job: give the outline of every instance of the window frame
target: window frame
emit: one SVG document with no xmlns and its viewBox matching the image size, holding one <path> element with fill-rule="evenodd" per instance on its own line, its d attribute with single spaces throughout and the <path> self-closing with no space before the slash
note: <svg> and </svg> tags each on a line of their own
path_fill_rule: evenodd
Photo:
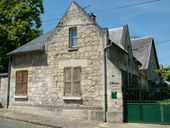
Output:
<svg viewBox="0 0 170 128">
<path fill-rule="evenodd" d="M 71 101 L 71 99 L 76 100 L 80 100 L 82 98 L 78 98 L 76 97 L 81 97 L 81 67 L 79 66 L 77 67 L 65 67 L 64 70 L 64 95 L 63 99 L 67 100 L 69 99 L 66 97 L 73 97 L 70 99 L 71 98 L 69 98 Z M 74 79 L 74 74 L 75 76 L 74 72 L 76 68 L 77 69 L 79 70 L 79 75 L 78 73 L 79 77 L 79 78 L 75 80 Z M 66 80 L 66 74 L 65 73 L 68 68 L 70 71 L 70 76 L 71 74 L 70 79 L 71 80 Z M 69 83 L 70 81 L 70 87 L 71 85 L 70 89 L 70 93 L 66 93 L 66 83 Z M 76 84 L 73 83 L 79 83 L 79 90 L 78 88 L 79 92 L 77 94 L 73 91 L 76 91 L 74 89 L 76 88 Z"/>
<path fill-rule="evenodd" d="M 69 28 L 69 48 L 72 49 L 77 49 L 77 27 L 73 27 Z M 75 35 L 74 36 L 74 34 L 75 34 Z"/>
</svg>

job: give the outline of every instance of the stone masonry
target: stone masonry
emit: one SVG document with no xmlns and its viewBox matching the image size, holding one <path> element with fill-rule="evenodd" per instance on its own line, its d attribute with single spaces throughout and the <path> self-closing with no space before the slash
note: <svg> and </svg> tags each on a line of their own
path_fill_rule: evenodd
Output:
<svg viewBox="0 0 170 128">
<path fill-rule="evenodd" d="M 7 98 L 8 84 L 8 74 L 6 73 L 2 73 L 4 74 L 0 74 L 0 102 L 2 106 L 0 107 L 7 107 Z"/>
</svg>

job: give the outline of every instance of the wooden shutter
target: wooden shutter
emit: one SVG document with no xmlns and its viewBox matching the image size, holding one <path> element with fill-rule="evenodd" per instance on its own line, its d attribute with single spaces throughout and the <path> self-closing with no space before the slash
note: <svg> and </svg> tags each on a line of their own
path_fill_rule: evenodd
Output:
<svg viewBox="0 0 170 128">
<path fill-rule="evenodd" d="M 28 71 L 23 71 L 22 74 L 22 92 L 20 92 L 24 95 L 27 95 L 27 89 L 28 75 Z"/>
<path fill-rule="evenodd" d="M 16 95 L 27 95 L 27 87 L 28 75 L 28 71 L 17 71 L 16 74 Z"/>
<path fill-rule="evenodd" d="M 80 76 L 81 68 L 80 67 L 77 67 L 73 68 L 73 92 L 72 92 L 74 96 L 80 96 L 81 94 L 81 93 L 80 89 L 81 91 L 80 86 Z"/>
<path fill-rule="evenodd" d="M 70 96 L 71 94 L 71 68 L 65 68 L 64 71 L 64 95 L 66 96 Z"/>
<path fill-rule="evenodd" d="M 16 74 L 16 95 L 19 95 L 21 93 L 22 81 L 22 72 L 21 71 L 17 71 Z"/>
</svg>

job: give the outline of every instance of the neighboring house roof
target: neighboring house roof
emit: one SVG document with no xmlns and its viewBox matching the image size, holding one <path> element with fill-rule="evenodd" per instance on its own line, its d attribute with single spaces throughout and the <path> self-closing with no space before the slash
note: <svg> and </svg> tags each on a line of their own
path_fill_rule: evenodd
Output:
<svg viewBox="0 0 170 128">
<path fill-rule="evenodd" d="M 109 29 L 109 38 L 113 43 L 116 47 L 122 50 L 126 53 L 128 53 L 128 51 L 124 48 L 124 44 L 126 41 L 126 37 L 128 33 L 128 25 L 124 25 L 124 26 L 117 28 Z M 140 65 L 141 65 L 141 64 L 138 59 L 139 58 L 133 57 L 136 62 Z"/>
<path fill-rule="evenodd" d="M 109 29 L 109 38 L 113 44 L 115 46 L 126 53 L 128 53 L 126 49 L 124 48 L 123 43 L 126 43 L 124 42 L 123 42 L 125 37 L 124 38 L 124 33 L 126 33 L 127 32 L 125 28 L 127 25 L 124 25 L 124 26 L 117 28 Z"/>
<path fill-rule="evenodd" d="M 128 50 L 126 48 L 126 42 L 128 38 L 127 38 L 129 35 L 128 25 L 126 24 L 121 27 L 117 28 L 109 29 L 109 39 L 120 47 L 124 49 L 124 50 Z"/>
<path fill-rule="evenodd" d="M 8 55 L 14 55 L 28 52 L 39 51 L 43 51 L 45 47 L 45 43 L 49 36 L 53 34 L 52 33 L 55 31 L 53 30 L 51 31 L 50 31 L 40 36 L 29 42 L 24 45 L 23 45 L 20 47 L 7 54 Z"/>
<path fill-rule="evenodd" d="M 124 49 L 122 45 L 121 44 L 120 45 L 122 36 L 123 28 L 124 27 L 120 27 L 120 28 L 109 29 L 109 39 L 120 47 Z"/>
<path fill-rule="evenodd" d="M 143 37 L 141 38 L 131 39 L 132 49 L 133 55 L 142 63 L 142 67 L 141 65 L 140 69 L 144 69 L 144 70 L 148 69 L 150 56 L 151 52 L 151 50 L 153 42 L 153 38 L 151 37 Z"/>
</svg>

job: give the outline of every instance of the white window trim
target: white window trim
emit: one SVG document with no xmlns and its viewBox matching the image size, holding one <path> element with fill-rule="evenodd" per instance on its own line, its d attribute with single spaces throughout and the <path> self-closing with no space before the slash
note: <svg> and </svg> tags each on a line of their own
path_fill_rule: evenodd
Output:
<svg viewBox="0 0 170 128">
<path fill-rule="evenodd" d="M 63 96 L 63 100 L 82 100 L 82 97 L 78 96 Z"/>
<path fill-rule="evenodd" d="M 68 51 L 74 51 L 78 50 L 78 47 L 72 47 L 68 48 Z"/>
<path fill-rule="evenodd" d="M 21 99 L 25 99 L 29 97 L 27 95 L 23 96 L 25 95 L 15 95 L 14 98 L 18 99 L 16 98 Z"/>
</svg>

